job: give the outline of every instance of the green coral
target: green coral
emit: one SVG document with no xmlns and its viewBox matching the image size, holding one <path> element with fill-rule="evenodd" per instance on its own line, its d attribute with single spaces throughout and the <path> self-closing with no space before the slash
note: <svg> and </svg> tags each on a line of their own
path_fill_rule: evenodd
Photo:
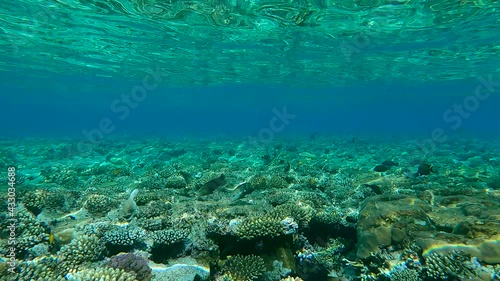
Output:
<svg viewBox="0 0 500 281">
<path fill-rule="evenodd" d="M 425 257 L 426 274 L 428 278 L 433 278 L 433 280 L 463 280 L 472 279 L 475 275 L 475 270 L 473 265 L 470 261 L 472 256 L 461 251 L 453 251 L 450 253 L 443 254 L 437 253 L 432 253 Z"/>
<path fill-rule="evenodd" d="M 238 225 L 235 230 L 235 235 L 241 239 L 246 239 L 246 240 L 265 237 L 272 238 L 282 235 L 295 233 L 299 227 L 303 227 L 307 226 L 312 217 L 312 208 L 306 205 L 286 204 L 277 207 L 263 216 L 254 216 L 246 219 Z"/>
<path fill-rule="evenodd" d="M 60 210 L 65 207 L 66 201 L 65 196 L 60 192 L 43 190 L 39 189 L 37 190 L 29 191 L 23 196 L 22 201 L 23 204 L 26 208 L 28 210 L 36 215 L 38 215 L 43 209 Z"/>
<path fill-rule="evenodd" d="M 35 216 L 24 208 L 19 208 L 17 214 L 16 245 L 15 250 L 16 248 L 17 257 L 22 259 L 27 252 L 32 248 L 37 245 L 41 243 L 47 242 L 49 237 L 50 229 L 46 223 L 37 220 Z M 8 234 L 9 228 L 8 230 L 9 222 L 5 213 L 0 216 L 0 233 L 4 235 Z"/>
<path fill-rule="evenodd" d="M 189 233 L 187 229 L 179 228 L 181 229 L 166 229 L 158 231 L 156 231 L 150 234 L 150 235 L 154 240 L 156 245 L 168 245 L 183 241 L 185 239 L 186 239 Z"/>
<path fill-rule="evenodd" d="M 330 239 L 324 247 L 317 251 L 314 255 L 315 262 L 316 262 L 324 268 L 329 272 L 336 272 L 341 271 L 344 265 L 343 258 L 342 254 L 345 249 L 344 244 L 338 239 Z"/>
<path fill-rule="evenodd" d="M 139 207 L 138 213 L 138 217 L 143 218 L 152 218 L 157 217 L 164 216 L 169 214 L 169 211 L 172 207 L 172 205 L 165 202 L 159 201 L 153 201 L 144 206 Z"/>
<path fill-rule="evenodd" d="M 166 178 L 168 178 L 176 174 L 177 168 L 174 166 L 170 165 L 158 171 L 158 173 L 161 177 Z"/>
<path fill-rule="evenodd" d="M 396 271 L 392 274 L 391 275 L 391 280 L 396 281 L 416 281 L 420 280 L 418 271 L 411 269 L 404 268 L 406 269 Z"/>
<path fill-rule="evenodd" d="M 22 234 L 22 236 L 29 235 L 38 235 L 42 233 L 48 233 L 49 229 L 47 225 L 42 222 L 37 220 L 35 216 L 31 213 L 26 211 L 26 209 L 20 209 L 17 213 L 17 218 L 19 223 L 17 232 Z"/>
<path fill-rule="evenodd" d="M 286 190 L 278 190 L 274 192 L 268 196 L 268 202 L 274 206 L 279 205 L 285 204 L 292 201 L 294 197 L 294 193 L 293 195 L 289 190 L 284 189 Z"/>
<path fill-rule="evenodd" d="M 187 182 L 186 181 L 182 176 L 177 174 L 167 178 L 166 182 L 165 183 L 166 188 L 181 189 L 186 187 L 187 186 Z"/>
<path fill-rule="evenodd" d="M 60 210 L 60 209 L 65 207 L 66 203 L 66 199 L 62 191 L 48 191 L 45 197 L 45 203 L 48 209 L 56 210 Z"/>
<path fill-rule="evenodd" d="M 342 212 L 340 208 L 336 207 L 327 207 L 314 214 L 313 220 L 318 223 L 327 224 L 332 224 L 341 223 L 343 219 Z"/>
<path fill-rule="evenodd" d="M 139 192 L 135 198 L 135 201 L 138 206 L 145 205 L 149 203 L 149 202 L 156 201 L 164 200 L 165 198 L 166 197 L 162 194 L 157 193 L 159 192 Z"/>
<path fill-rule="evenodd" d="M 281 214 L 281 217 L 292 217 L 298 223 L 300 227 L 306 227 L 309 223 L 313 217 L 314 209 L 308 205 L 303 203 L 297 204 L 287 204 L 281 205 L 276 207 L 276 212 Z"/>
<path fill-rule="evenodd" d="M 137 220 L 137 225 L 142 228 L 148 231 L 155 231 L 160 230 L 164 228 L 166 224 L 165 221 L 165 219 L 159 218 L 141 218 Z"/>
<path fill-rule="evenodd" d="M 142 189 L 151 190 L 164 189 L 166 185 L 166 179 L 161 177 L 157 174 L 146 178 L 142 180 L 139 186 Z"/>
<path fill-rule="evenodd" d="M 261 217 L 253 217 L 245 220 L 238 225 L 235 231 L 236 236 L 242 239 L 247 239 L 247 240 L 264 237 L 272 238 L 282 235 L 284 231 L 279 219 L 271 215 L 266 215 Z"/>
<path fill-rule="evenodd" d="M 18 258 L 21 258 L 25 256 L 29 256 L 31 252 L 32 253 L 36 252 L 35 248 L 34 247 L 42 243 L 48 242 L 49 238 L 49 235 L 45 233 L 40 233 L 42 234 L 36 235 L 22 236 L 16 240 L 16 248 L 15 248 L 18 255 Z"/>
<path fill-rule="evenodd" d="M 269 183 L 269 187 L 271 188 L 278 189 L 282 189 L 287 188 L 289 184 L 288 183 L 284 178 L 278 175 L 274 175 L 270 178 Z"/>
<path fill-rule="evenodd" d="M 98 237 L 94 235 L 88 236 L 80 236 L 72 240 L 69 244 L 62 247 L 57 254 L 61 258 L 63 262 L 63 266 L 69 271 L 78 268 L 80 264 L 87 262 L 96 261 L 102 258 L 105 248 L 103 243 Z"/>
<path fill-rule="evenodd" d="M 265 176 L 261 175 L 256 175 L 258 176 L 254 176 L 249 180 L 248 185 L 249 183 L 249 189 L 252 190 L 264 189 L 267 185 L 267 179 Z"/>
<path fill-rule="evenodd" d="M 108 212 L 111 208 L 110 203 L 110 199 L 106 196 L 98 194 L 94 194 L 89 196 L 85 204 L 85 207 L 88 212 L 92 214 L 104 214 Z"/>
<path fill-rule="evenodd" d="M 69 167 L 65 167 L 61 165 L 57 165 L 53 166 L 43 167 L 39 174 L 45 178 L 45 182 L 54 183 L 64 187 L 73 188 L 80 185 L 79 175 L 76 171 Z"/>
<path fill-rule="evenodd" d="M 45 198 L 44 198 L 46 194 L 44 191 L 40 190 L 36 190 L 34 191 L 30 191 L 25 194 L 22 198 L 22 202 L 26 209 L 33 213 L 37 215 L 42 211 L 45 206 Z"/>
<path fill-rule="evenodd" d="M 117 246 L 131 246 L 142 239 L 145 235 L 145 231 L 139 227 L 127 226 L 125 227 L 115 226 L 110 229 L 104 233 L 103 238 L 106 245 Z"/>
<path fill-rule="evenodd" d="M 261 257 L 253 255 L 244 256 L 240 255 L 236 255 L 228 258 L 224 265 L 223 270 L 227 276 L 231 278 L 231 280 L 236 281 L 251 281 L 256 279 L 260 277 L 266 270 L 264 261 Z"/>
</svg>

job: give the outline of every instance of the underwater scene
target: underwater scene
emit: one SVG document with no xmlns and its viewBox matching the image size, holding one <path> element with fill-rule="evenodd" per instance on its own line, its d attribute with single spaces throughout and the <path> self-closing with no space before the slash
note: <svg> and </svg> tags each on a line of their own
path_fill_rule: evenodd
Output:
<svg viewBox="0 0 500 281">
<path fill-rule="evenodd" d="M 0 281 L 463 281 L 500 281 L 500 0 L 40 0 L 19 0 L 0 3 Z"/>
</svg>

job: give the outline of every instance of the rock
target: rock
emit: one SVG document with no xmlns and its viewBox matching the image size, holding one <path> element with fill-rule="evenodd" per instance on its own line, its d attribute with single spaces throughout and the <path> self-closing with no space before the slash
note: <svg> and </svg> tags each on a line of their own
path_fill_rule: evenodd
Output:
<svg viewBox="0 0 500 281">
<path fill-rule="evenodd" d="M 358 238 L 357 255 L 360 258 L 367 258 L 371 252 L 377 252 L 380 245 L 387 246 L 400 243 L 406 239 L 419 235 L 426 237 L 434 231 L 427 216 L 426 212 L 430 211 L 430 207 L 422 201 L 416 198 L 400 196 L 386 196 L 382 195 L 369 198 L 364 203 L 360 212 L 360 216 L 358 224 L 357 233 Z"/>
</svg>

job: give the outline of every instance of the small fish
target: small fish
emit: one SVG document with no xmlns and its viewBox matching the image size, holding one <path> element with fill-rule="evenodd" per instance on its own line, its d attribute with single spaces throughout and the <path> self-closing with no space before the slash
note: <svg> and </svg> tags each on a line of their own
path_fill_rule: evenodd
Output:
<svg viewBox="0 0 500 281">
<path fill-rule="evenodd" d="M 316 179 L 314 178 L 310 178 L 309 181 L 309 185 L 312 185 L 310 186 L 315 185 L 316 181 Z"/>
<path fill-rule="evenodd" d="M 423 163 L 425 164 L 421 164 L 418 166 L 417 175 L 429 175 L 431 173 L 435 173 L 435 172 L 432 165 L 427 164 Z"/>
<path fill-rule="evenodd" d="M 48 238 L 49 244 L 52 244 L 54 241 L 54 232 L 53 229 L 50 233 Z"/>
</svg>

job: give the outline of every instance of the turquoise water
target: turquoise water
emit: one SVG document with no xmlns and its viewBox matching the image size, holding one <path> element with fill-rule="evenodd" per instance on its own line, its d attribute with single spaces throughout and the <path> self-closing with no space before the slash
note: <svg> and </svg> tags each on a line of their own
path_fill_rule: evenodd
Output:
<svg viewBox="0 0 500 281">
<path fill-rule="evenodd" d="M 250 1 L 160 1 L 140 0 L 44 1 L 23 0 L 0 3 L 0 166 L 5 187 L 0 206 L 0 280 L 214 280 L 218 281 L 449 280 L 500 280 L 500 110 L 500 3 L 493 0 L 411 1 L 254 0 Z"/>
<path fill-rule="evenodd" d="M 286 131 L 308 133 L 319 131 L 350 133 L 422 133 L 439 126 L 448 126 L 455 121 L 443 122 L 443 113 L 476 92 L 478 85 L 486 90 L 484 100 L 473 101 L 466 111 L 475 111 L 460 127 L 467 131 L 480 130 L 485 133 L 497 131 L 495 107 L 499 76 L 498 21 L 498 2 L 478 1 L 399 2 L 271 1 L 225 1 L 203 2 L 187 1 L 147 2 L 139 1 L 43 2 L 21 1 L 2 5 L 2 18 L 0 64 L 2 75 L 2 119 L 16 118 L 16 122 L 4 122 L 4 135 L 43 134 L 81 136 L 81 131 L 97 126 L 99 119 L 110 117 L 117 126 L 113 134 L 139 133 L 172 134 L 201 133 L 248 134 L 263 126 L 271 116 L 272 108 L 287 106 L 299 115 Z M 131 93 L 136 85 L 141 91 L 137 108 L 131 108 L 126 120 L 116 120 L 123 111 L 111 108 L 113 101 Z M 142 94 L 145 77 L 150 88 Z"/>
</svg>

